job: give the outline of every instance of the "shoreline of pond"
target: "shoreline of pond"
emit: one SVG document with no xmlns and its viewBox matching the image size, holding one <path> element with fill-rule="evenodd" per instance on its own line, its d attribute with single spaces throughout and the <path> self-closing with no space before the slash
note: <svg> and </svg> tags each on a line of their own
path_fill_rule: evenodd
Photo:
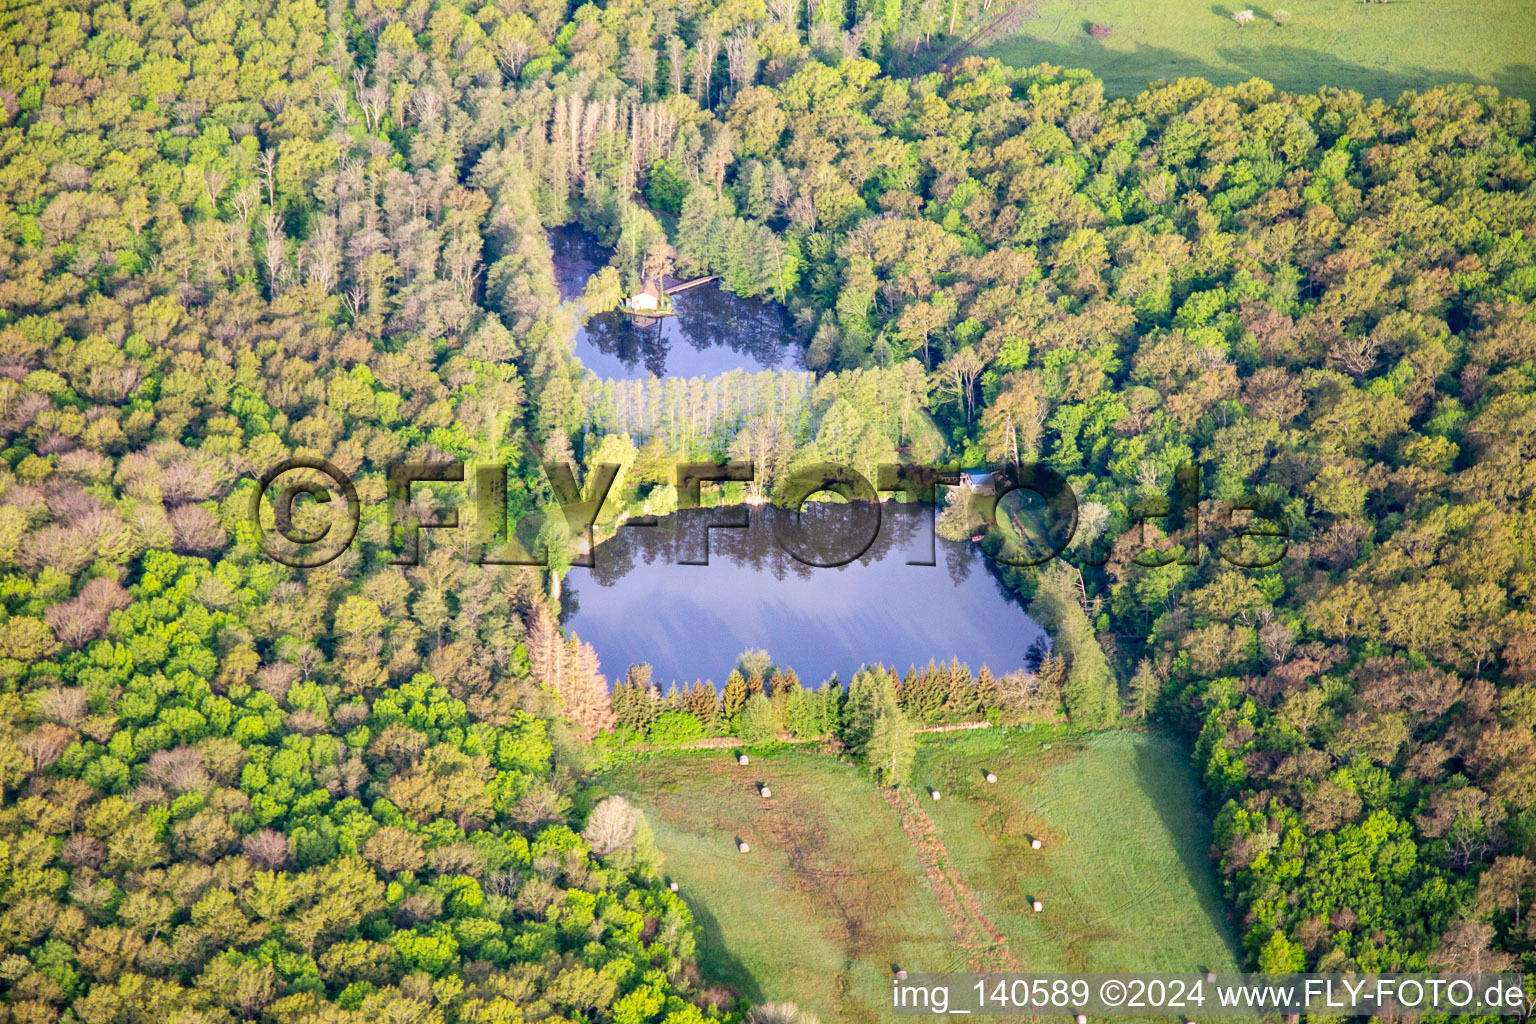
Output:
<svg viewBox="0 0 1536 1024">
<path fill-rule="evenodd" d="M 867 515 L 862 524 L 836 513 L 846 505 L 811 501 L 799 516 L 764 500 L 715 506 L 657 518 L 653 524 L 616 526 L 588 552 L 590 564 L 572 566 L 562 586 L 562 624 L 593 644 L 609 677 L 618 679 L 631 664 L 650 663 L 659 684 L 723 678 L 744 650 L 766 649 L 776 664 L 793 667 L 810 684 L 835 676 L 845 683 L 860 665 L 876 661 L 902 666 L 958 660 L 976 670 L 983 666 L 999 674 L 1026 667 L 1032 645 L 1051 642 L 1044 628 L 1029 616 L 1025 602 L 976 543 L 946 539 L 936 532 L 937 507 L 888 499 L 880 503 L 878 529 Z"/>
</svg>

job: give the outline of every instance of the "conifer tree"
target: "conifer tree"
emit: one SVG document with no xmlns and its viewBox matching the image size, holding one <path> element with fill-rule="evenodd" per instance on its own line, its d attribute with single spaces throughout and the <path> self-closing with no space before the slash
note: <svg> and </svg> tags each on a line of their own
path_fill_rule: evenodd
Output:
<svg viewBox="0 0 1536 1024">
<path fill-rule="evenodd" d="M 842 737 L 850 748 L 857 752 L 862 752 L 873 736 L 876 719 L 886 710 L 900 711 L 890 676 L 882 667 L 871 668 L 865 667 L 855 673 L 850 683 L 842 724 Z"/>
<path fill-rule="evenodd" d="M 840 682 L 835 674 L 823 683 L 819 693 L 821 706 L 821 720 L 820 735 L 833 735 L 840 732 L 842 727 L 843 711 L 846 695 Z"/>
<path fill-rule="evenodd" d="M 1130 701 L 1134 718 L 1145 719 L 1154 710 L 1161 692 L 1162 682 L 1148 658 L 1142 658 L 1129 683 Z"/>
<path fill-rule="evenodd" d="M 1000 691 L 996 679 L 987 665 L 983 664 L 976 678 L 975 687 L 975 693 L 977 709 L 983 713 L 1000 706 Z"/>
<path fill-rule="evenodd" d="M 774 707 L 775 713 L 779 721 L 787 727 L 788 722 L 787 709 L 791 694 L 790 689 L 787 685 L 782 670 L 775 668 L 772 674 L 770 683 L 766 689 L 767 694 Z"/>
<path fill-rule="evenodd" d="M 739 671 L 732 669 L 722 693 L 722 714 L 728 719 L 735 715 L 743 705 L 749 695 L 746 682 Z"/>
<path fill-rule="evenodd" d="M 868 764 L 878 781 L 885 785 L 899 785 L 908 783 L 915 758 L 915 728 L 893 700 L 881 706 L 877 713 L 872 733 L 864 753 Z"/>
<path fill-rule="evenodd" d="M 947 673 L 947 686 L 944 702 L 944 712 L 950 716 L 961 716 L 968 715 L 976 709 L 976 694 L 974 680 L 968 665 L 962 664 L 957 658 L 952 660 Z"/>
<path fill-rule="evenodd" d="M 712 683 L 696 680 L 688 689 L 685 698 L 685 709 L 707 727 L 712 727 L 716 721 L 719 714 L 719 698 Z"/>
<path fill-rule="evenodd" d="M 918 677 L 915 666 L 909 666 L 909 670 L 904 677 L 898 689 L 898 701 L 903 710 L 909 714 L 913 714 L 913 701 L 918 693 Z"/>
<path fill-rule="evenodd" d="M 799 687 L 791 689 L 786 687 L 782 692 L 783 705 L 781 713 L 781 720 L 788 731 L 797 738 L 806 739 L 813 738 L 820 734 L 821 710 L 819 701 L 807 691 Z"/>
<path fill-rule="evenodd" d="M 651 666 L 642 663 L 629 669 L 623 682 L 614 688 L 612 699 L 613 710 L 617 724 L 642 731 L 649 727 L 658 712 L 658 696 L 651 681 Z"/>
</svg>

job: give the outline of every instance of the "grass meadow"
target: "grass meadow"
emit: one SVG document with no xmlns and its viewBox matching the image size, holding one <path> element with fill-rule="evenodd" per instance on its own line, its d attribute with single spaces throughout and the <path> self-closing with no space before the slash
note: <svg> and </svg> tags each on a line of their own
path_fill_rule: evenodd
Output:
<svg viewBox="0 0 1536 1024">
<path fill-rule="evenodd" d="M 925 807 L 954 863 L 1003 932 L 1016 959 L 1034 968 L 1085 972 L 1239 970 L 1210 856 L 1210 823 L 1200 805 L 1185 751 L 1161 736 L 1125 731 L 1073 735 L 1041 728 L 1028 732 L 988 730 L 927 742 L 920 749 L 914 783 L 940 791 L 942 799 Z M 995 785 L 984 781 L 988 770 L 998 775 Z M 1037 852 L 1029 843 L 1038 836 L 1044 845 Z M 1045 909 L 1033 913 L 1035 898 Z"/>
<path fill-rule="evenodd" d="M 1293 93 L 1331 86 L 1392 100 L 1403 92 L 1454 82 L 1491 84 L 1510 94 L 1536 101 L 1536 4 L 1528 0 L 1393 0 L 1387 3 L 1363 3 L 1358 0 L 1287 0 L 1258 4 L 1201 0 L 1020 0 L 1030 12 L 1012 35 L 985 43 L 975 51 L 1019 67 L 1045 62 L 1088 69 L 1104 81 L 1110 96 L 1134 95 L 1156 79 L 1201 76 L 1221 86 L 1259 77 Z M 1088 34 L 1092 23 L 1108 24 L 1112 33 L 1103 41 Z M 1245 8 L 1255 14 L 1253 23 L 1240 27 L 1230 15 Z M 1290 22 L 1279 26 L 1273 18 L 1276 9 L 1290 12 Z"/>
<path fill-rule="evenodd" d="M 929 735 L 922 739 L 912 793 L 896 801 L 847 764 L 800 747 L 754 753 L 749 766 L 738 766 L 730 750 L 694 751 L 652 756 L 617 768 L 600 779 L 591 797 L 621 792 L 645 811 L 665 860 L 662 871 L 676 881 L 701 924 L 700 968 L 708 983 L 725 985 L 754 1002 L 789 999 L 818 1012 L 825 1022 L 887 1021 L 892 970 L 931 971 L 1004 970 L 1237 969 L 1208 854 L 1209 822 L 1199 808 L 1185 752 L 1162 738 L 1124 731 L 1081 736 L 1054 727 Z M 1028 845 L 1036 834 L 1046 842 L 1039 852 Z M 758 795 L 763 781 L 773 790 L 771 800 Z M 1038 915 L 1029 908 L 1035 897 L 1046 906 Z M 929 786 L 941 789 L 941 801 L 930 800 Z M 738 853 L 737 840 L 749 842 L 750 854 Z"/>
</svg>

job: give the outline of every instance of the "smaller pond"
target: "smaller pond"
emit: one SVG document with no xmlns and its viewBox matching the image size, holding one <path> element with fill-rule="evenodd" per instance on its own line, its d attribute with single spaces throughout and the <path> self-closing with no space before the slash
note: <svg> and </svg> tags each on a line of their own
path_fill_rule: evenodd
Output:
<svg viewBox="0 0 1536 1024">
<path fill-rule="evenodd" d="M 626 526 L 596 549 L 592 568 L 572 568 L 563 591 L 564 624 L 593 645 L 610 680 L 621 679 L 629 664 L 648 662 L 659 685 L 703 678 L 721 684 L 743 649 L 765 648 L 777 664 L 794 668 L 804 684 L 815 686 L 835 672 L 845 684 L 863 663 L 885 663 L 901 670 L 957 657 L 975 672 L 985 663 L 998 675 L 1025 666 L 1029 647 L 1044 634 L 975 545 L 933 536 L 929 507 L 888 501 L 879 507 L 878 533 L 874 533 L 873 506 L 812 503 L 801 516 L 773 506 L 740 506 L 692 511 L 661 519 L 657 526 Z M 836 562 L 866 548 L 862 556 L 836 568 L 817 568 L 787 554 L 776 535 L 781 534 L 810 562 Z M 708 565 L 682 563 L 704 561 L 705 524 L 747 516 L 747 529 L 708 528 Z"/>
<path fill-rule="evenodd" d="M 675 315 L 644 326 L 617 312 L 596 315 L 576 332 L 575 353 L 585 367 L 608 379 L 643 379 L 651 376 L 708 377 L 738 369 L 753 371 L 800 366 L 801 351 L 783 307 L 776 303 L 744 298 L 709 284 L 673 295 Z M 555 272 L 563 300 L 578 300 L 590 275 L 607 263 L 611 252 L 576 224 L 549 231 Z M 679 283 L 668 278 L 665 287 Z"/>
</svg>

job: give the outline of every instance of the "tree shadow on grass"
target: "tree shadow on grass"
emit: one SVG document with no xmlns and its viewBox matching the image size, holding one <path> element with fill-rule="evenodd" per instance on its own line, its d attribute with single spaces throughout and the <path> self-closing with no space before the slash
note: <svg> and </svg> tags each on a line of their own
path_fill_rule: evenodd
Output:
<svg viewBox="0 0 1536 1024">
<path fill-rule="evenodd" d="M 1198 802 L 1196 782 L 1182 766 L 1187 763 L 1187 751 L 1180 745 L 1171 756 L 1159 756 L 1152 745 L 1174 742 L 1157 736 L 1139 737 L 1135 745 L 1134 768 L 1137 783 L 1158 815 L 1178 854 L 1184 874 L 1191 879 L 1202 912 L 1214 923 L 1216 932 L 1223 938 L 1234 960 L 1240 963 L 1242 955 L 1226 905 L 1220 898 L 1215 874 L 1217 867 L 1211 857 L 1212 832 L 1210 819 Z M 1170 774 L 1178 774 L 1180 778 L 1170 779 Z M 1193 965 L 1210 969 L 1213 965 Z"/>
<path fill-rule="evenodd" d="M 1217 49 L 1217 55 L 1231 66 L 1217 66 L 1195 55 L 1170 48 L 1132 44 L 1130 51 L 1107 47 L 1087 34 L 1065 43 L 1036 39 L 1024 34 L 993 43 L 977 51 L 982 57 L 998 57 L 1019 68 L 1047 63 L 1067 68 L 1087 68 L 1104 82 L 1109 96 L 1136 95 L 1157 79 L 1203 78 L 1217 86 L 1239 84 L 1257 76 L 1288 92 L 1312 92 L 1326 86 L 1355 91 L 1392 102 L 1407 90 L 1423 92 L 1440 85 L 1468 83 L 1495 86 L 1502 93 L 1536 102 L 1536 64 L 1510 63 L 1475 78 L 1457 77 L 1447 72 L 1408 66 L 1391 69 L 1351 62 L 1317 50 L 1274 42 L 1274 32 L 1260 34 L 1252 26 L 1244 30 L 1228 23 L 1234 41 Z M 1261 8 L 1251 7 L 1258 17 Z"/>
<path fill-rule="evenodd" d="M 1218 55 L 1252 77 L 1264 78 L 1282 88 L 1311 90 L 1323 85 L 1334 86 L 1393 101 L 1408 90 L 1423 92 L 1441 85 L 1461 84 L 1492 85 L 1504 94 L 1531 99 L 1536 96 L 1536 65 L 1513 63 L 1476 78 L 1457 78 L 1444 71 L 1410 67 L 1391 70 L 1381 67 L 1350 62 L 1303 47 L 1275 45 L 1253 39 L 1219 48 Z M 1294 86 L 1288 80 L 1303 75 L 1317 84 Z"/>
<path fill-rule="evenodd" d="M 717 984 L 727 987 L 739 998 L 754 1005 L 763 1001 L 763 994 L 756 978 L 741 960 L 729 951 L 722 928 L 708 908 L 696 899 L 688 899 L 688 905 L 700 930 L 698 949 L 698 963 L 701 974 L 707 984 Z"/>
</svg>

